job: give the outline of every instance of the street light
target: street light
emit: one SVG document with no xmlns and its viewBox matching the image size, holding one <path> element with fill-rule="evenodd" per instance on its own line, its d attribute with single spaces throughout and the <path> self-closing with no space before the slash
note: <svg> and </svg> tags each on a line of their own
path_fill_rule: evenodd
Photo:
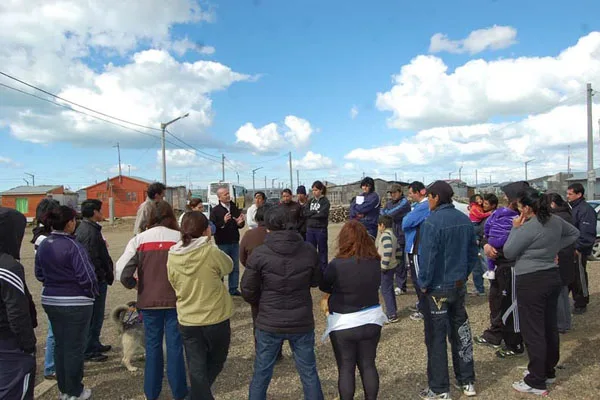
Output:
<svg viewBox="0 0 600 400">
<path fill-rule="evenodd" d="M 529 160 L 524 163 L 525 165 L 525 181 L 528 181 L 528 164 L 532 162 L 533 161 L 535 161 L 535 159 L 530 159 L 532 160 Z"/>
<path fill-rule="evenodd" d="M 162 177 L 163 183 L 166 187 L 167 184 L 166 173 L 166 161 L 165 138 L 165 131 L 168 126 L 173 123 L 181 119 L 185 118 L 189 116 L 189 113 L 187 113 L 170 121 L 166 123 L 162 123 L 160 124 L 162 133 L 161 140 L 162 138 Z"/>
<path fill-rule="evenodd" d="M 253 169 L 252 172 L 253 191 L 254 193 L 255 191 L 255 173 L 259 170 L 263 168 L 264 167 L 258 167 L 260 168 Z M 266 191 L 266 188 L 265 189 Z"/>
</svg>

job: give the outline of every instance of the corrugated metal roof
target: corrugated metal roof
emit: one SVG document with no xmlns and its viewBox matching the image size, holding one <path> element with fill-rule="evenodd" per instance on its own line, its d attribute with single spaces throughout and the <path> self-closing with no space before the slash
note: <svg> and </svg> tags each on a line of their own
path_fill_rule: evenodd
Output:
<svg viewBox="0 0 600 400">
<path fill-rule="evenodd" d="M 37 186 L 19 186 L 3 192 L 0 194 L 5 195 L 23 195 L 32 194 L 30 195 L 39 194 L 45 194 L 56 189 L 61 188 L 61 185 L 39 185 Z"/>
</svg>

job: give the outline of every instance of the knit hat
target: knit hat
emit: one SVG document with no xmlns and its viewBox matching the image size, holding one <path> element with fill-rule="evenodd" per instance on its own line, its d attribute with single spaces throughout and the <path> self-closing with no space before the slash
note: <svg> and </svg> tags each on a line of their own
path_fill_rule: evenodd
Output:
<svg viewBox="0 0 600 400">
<path fill-rule="evenodd" d="M 519 181 L 504 185 L 501 189 L 505 194 L 507 196 L 508 200 L 512 202 L 512 201 L 517 200 L 519 193 L 530 187 L 529 183 L 525 181 Z"/>
<path fill-rule="evenodd" d="M 300 194 L 305 195 L 307 194 L 306 187 L 303 185 L 301 185 L 297 187 L 296 193 L 297 195 Z"/>
</svg>

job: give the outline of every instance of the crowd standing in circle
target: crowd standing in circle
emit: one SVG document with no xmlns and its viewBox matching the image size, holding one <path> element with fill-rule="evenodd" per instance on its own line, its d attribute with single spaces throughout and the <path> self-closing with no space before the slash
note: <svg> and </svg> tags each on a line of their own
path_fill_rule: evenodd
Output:
<svg viewBox="0 0 600 400">
<path fill-rule="evenodd" d="M 255 346 L 254 370 L 247 395 L 253 400 L 264 400 L 284 341 L 289 342 L 306 399 L 323 399 L 315 353 L 315 326 L 311 288 L 319 287 L 325 295 L 321 303 L 328 319 L 323 340 L 330 339 L 338 370 L 339 399 L 353 399 L 356 391 L 355 372 L 358 366 L 365 399 L 377 399 L 380 381 L 375 358 L 383 325 L 397 321 L 396 296 L 405 294 L 408 269 L 418 297 L 411 319 L 424 322 L 424 337 L 427 350 L 427 387 L 418 394 L 423 400 L 451 399 L 446 346 L 450 342 L 457 388 L 466 396 L 476 396 L 473 343 L 492 347 L 500 359 L 528 353 L 528 370 L 511 387 L 522 393 L 545 396 L 556 379 L 556 366 L 560 357 L 560 335 L 572 330 L 569 292 L 575 300 L 574 314 L 584 314 L 590 301 L 586 260 L 595 239 L 596 214 L 584 197 L 584 188 L 578 184 L 569 185 L 566 202 L 558 193 L 542 194 L 522 181 L 503 186 L 507 207 L 499 207 L 496 195 L 473 196 L 468 217 L 453 206 L 453 190 L 447 182 L 437 181 L 426 187 L 422 182 L 410 182 L 406 199 L 399 184 L 390 187 L 390 198 L 383 207 L 372 178 L 361 180 L 362 193 L 350 202 L 350 220 L 341 228 L 334 259 L 328 261 L 328 226 L 330 206 L 324 183 L 315 180 L 310 199 L 304 186 L 296 188 L 297 202 L 288 188 L 282 191 L 280 205 L 267 206 L 265 193 L 257 192 L 246 218 L 224 187 L 218 190 L 219 203 L 206 218 L 201 200 L 192 198 L 179 221 L 164 198 L 165 186 L 157 182 L 148 187 L 148 198 L 139 208 L 133 237 L 114 267 L 101 231 L 102 201 L 90 199 L 81 204 L 83 220 L 77 223 L 74 210 L 47 198 L 37 206 L 33 242 L 35 249 L 35 276 L 43 285 L 41 304 L 49 319 L 44 378 L 57 380 L 60 400 L 89 399 L 92 392 L 83 386 L 84 361 L 104 362 L 110 346 L 99 342 L 107 290 L 115 278 L 126 287 L 137 291 L 137 306 L 143 315 L 146 352 L 144 392 L 147 399 L 156 400 L 162 391 L 164 339 L 168 382 L 174 399 L 213 399 L 213 386 L 226 362 L 231 338 L 232 296 L 240 296 L 251 305 Z M 0 399 L 33 399 L 37 313 L 18 258 L 26 221 L 19 212 L 0 207 L 0 363 L 12 366 L 0 370 Z M 465 303 L 467 279 L 472 272 L 477 296 L 485 293 L 483 278 L 489 280 L 490 327 L 473 339 Z M 245 266 L 240 293 L 239 261 Z M 239 232 L 247 222 L 250 228 L 241 241 Z"/>
</svg>

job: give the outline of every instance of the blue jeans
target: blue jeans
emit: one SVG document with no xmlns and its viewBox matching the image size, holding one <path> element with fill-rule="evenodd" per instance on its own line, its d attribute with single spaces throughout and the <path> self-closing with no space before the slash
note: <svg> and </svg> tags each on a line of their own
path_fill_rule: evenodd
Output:
<svg viewBox="0 0 600 400">
<path fill-rule="evenodd" d="M 386 270 L 381 269 L 381 293 L 384 300 L 386 314 L 388 318 L 397 318 L 397 307 L 395 294 L 394 287 L 394 275 L 395 277 L 397 267 L 392 269 Z"/>
<path fill-rule="evenodd" d="M 327 228 L 321 229 L 308 228 L 306 235 L 306 241 L 314 246 L 317 250 L 319 255 L 319 259 L 321 271 L 324 271 L 328 264 L 328 232 Z"/>
<path fill-rule="evenodd" d="M 54 356 L 55 342 L 54 335 L 51 324 L 48 318 L 48 329 L 47 334 L 45 355 L 44 366 L 44 376 L 49 376 L 55 374 L 55 367 Z"/>
<path fill-rule="evenodd" d="M 186 372 L 183 351 L 183 344 L 178 327 L 177 314 L 176 309 L 144 309 L 142 312 L 144 324 L 146 357 L 144 379 L 144 392 L 148 400 L 156 400 L 161 393 L 164 367 L 163 350 L 163 337 L 166 336 L 167 368 L 167 375 L 173 398 L 177 400 L 185 398 L 188 393 L 186 378 Z"/>
<path fill-rule="evenodd" d="M 96 353 L 101 345 L 100 340 L 100 335 L 104 320 L 105 308 L 108 286 L 106 282 L 98 283 L 99 295 L 95 298 L 87 343 L 86 350 L 86 354 Z"/>
<path fill-rule="evenodd" d="M 487 271 L 487 258 L 484 253 L 483 248 L 480 248 L 479 251 L 480 256 L 479 257 L 479 263 L 476 264 L 472 272 L 473 281 L 476 289 L 478 293 L 484 293 L 485 291 L 483 276 L 484 271 Z"/>
<path fill-rule="evenodd" d="M 233 294 L 238 291 L 239 281 L 239 243 L 234 243 L 230 244 L 224 244 L 218 245 L 218 248 L 225 253 L 232 259 L 233 263 L 233 268 L 232 272 L 228 276 L 228 281 L 229 293 Z"/>
<path fill-rule="evenodd" d="M 297 370 L 299 374 L 303 386 L 304 398 L 307 400 L 322 400 L 324 399 L 316 365 L 316 359 L 314 349 L 315 341 L 314 330 L 306 333 L 293 334 L 275 333 L 267 332 L 258 328 L 255 330 L 256 346 L 256 353 L 254 367 L 254 372 L 249 391 L 249 400 L 266 400 L 268 387 L 273 374 L 274 366 L 280 349 L 284 340 L 288 340 L 292 349 Z"/>
</svg>

